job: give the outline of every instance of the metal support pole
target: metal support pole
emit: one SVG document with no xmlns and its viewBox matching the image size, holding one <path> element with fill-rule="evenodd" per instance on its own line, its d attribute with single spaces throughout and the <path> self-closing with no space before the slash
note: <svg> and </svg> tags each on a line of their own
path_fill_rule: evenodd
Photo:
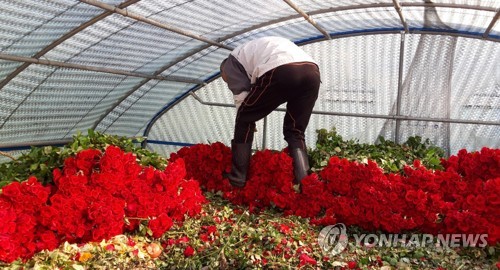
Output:
<svg viewBox="0 0 500 270">
<path fill-rule="evenodd" d="M 229 50 L 233 50 L 234 48 L 213 40 L 208 39 L 201 36 L 176 27 L 159 22 L 145 17 L 128 11 L 124 9 L 121 9 L 115 6 L 104 3 L 99 1 L 91 0 L 80 0 L 81 2 L 115 13 L 120 14 L 120 15 L 158 27 L 165 29 L 169 31 L 201 41 L 215 46 Z"/>
<path fill-rule="evenodd" d="M 408 25 L 402 12 L 402 9 L 400 4 L 398 0 L 393 0 L 393 3 L 396 10 L 399 16 L 406 33 L 410 32 L 409 31 Z"/>
<path fill-rule="evenodd" d="M 400 47 L 399 62 L 398 85 L 398 89 L 396 101 L 396 116 L 400 116 L 401 114 L 401 105 L 403 82 L 403 71 L 404 57 L 405 37 L 405 33 L 403 30 L 401 33 Z M 400 120 L 396 119 L 395 136 L 394 142 L 399 143 Z"/>
<path fill-rule="evenodd" d="M 447 85 L 447 95 L 446 99 L 447 103 L 447 109 L 445 117 L 450 119 L 451 115 L 451 105 L 452 107 L 451 100 L 452 91 L 451 86 L 451 79 L 453 75 L 453 63 L 454 61 L 457 44 L 457 39 L 453 39 L 456 41 L 452 42 L 452 43 L 455 48 L 451 50 L 450 63 L 450 68 L 448 68 Z M 451 156 L 451 128 L 450 123 L 446 123 L 446 130 L 447 148 L 446 152 L 447 156 Z"/>
<path fill-rule="evenodd" d="M 330 40 L 331 38 L 330 34 L 324 29 L 320 26 L 312 19 L 310 15 L 309 15 L 301 9 L 294 3 L 290 0 L 282 0 L 285 2 L 304 18 L 306 20 L 312 25 L 320 32 L 324 35 L 326 39 Z"/>
<path fill-rule="evenodd" d="M 487 38 L 491 32 L 491 31 L 499 18 L 500 18 L 500 11 L 497 11 L 497 12 L 487 28 L 484 34 L 483 33 L 483 38 Z"/>
<path fill-rule="evenodd" d="M 459 119 L 446 119 L 440 118 L 420 117 L 416 117 L 400 115 L 389 115 L 369 114 L 351 113 L 347 113 L 324 111 L 314 111 L 313 109 L 312 114 L 325 115 L 342 116 L 351 117 L 374 118 L 379 119 L 402 120 L 426 121 L 433 122 L 456 123 L 463 124 L 491 125 L 500 126 L 500 122 L 490 121 L 465 120 Z M 202 100 L 196 94 L 191 92 L 190 95 L 194 97 L 197 101 L 204 105 L 218 106 L 223 107 L 235 107 L 231 104 L 221 103 L 206 102 Z M 278 108 L 274 111 L 279 111 L 286 112 L 286 108 Z"/>
<path fill-rule="evenodd" d="M 181 82 L 186 83 L 199 84 L 203 85 L 206 83 L 204 81 L 196 79 L 183 77 L 179 76 L 167 76 L 144 74 L 146 73 L 131 72 L 123 70 L 100 67 L 83 65 L 56 61 L 33 58 L 0 53 L 0 59 L 10 61 L 22 62 L 43 65 L 52 66 L 75 69 L 105 73 L 127 76 L 145 78 L 157 80 L 170 81 Z"/>
<path fill-rule="evenodd" d="M 266 144 L 267 128 L 267 117 L 268 116 L 264 117 L 263 122 L 263 133 L 262 137 L 263 135 L 262 142 L 262 149 L 266 149 Z"/>
</svg>

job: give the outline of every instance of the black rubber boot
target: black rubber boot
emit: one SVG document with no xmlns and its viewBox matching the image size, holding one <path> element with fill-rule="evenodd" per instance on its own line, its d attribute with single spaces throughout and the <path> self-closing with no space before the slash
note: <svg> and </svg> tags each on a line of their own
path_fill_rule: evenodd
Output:
<svg viewBox="0 0 500 270">
<path fill-rule="evenodd" d="M 309 166 L 309 162 L 306 150 L 299 148 L 295 148 L 290 150 L 290 154 L 293 160 L 294 174 L 295 178 L 294 180 L 294 184 L 300 184 L 302 179 L 308 175 L 308 172 L 310 168 Z"/>
<path fill-rule="evenodd" d="M 237 143 L 231 142 L 232 158 L 232 163 L 231 172 L 228 174 L 224 174 L 224 177 L 228 178 L 232 186 L 241 188 L 245 186 L 246 182 L 247 173 L 250 161 L 251 155 L 251 143 Z"/>
</svg>

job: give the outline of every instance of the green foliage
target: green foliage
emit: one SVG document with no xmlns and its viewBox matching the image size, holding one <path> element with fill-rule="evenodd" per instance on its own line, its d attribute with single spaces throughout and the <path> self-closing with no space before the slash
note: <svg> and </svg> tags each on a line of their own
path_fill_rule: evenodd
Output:
<svg viewBox="0 0 500 270">
<path fill-rule="evenodd" d="M 52 173 L 53 169 L 61 167 L 63 156 L 67 156 L 67 151 L 59 151 L 59 148 L 48 146 L 43 147 L 32 147 L 30 151 L 22 155 L 16 160 L 9 162 L 0 164 L 0 188 L 14 181 L 22 182 L 30 176 L 34 176 L 38 178 L 40 182 L 45 183 L 52 181 Z"/>
<path fill-rule="evenodd" d="M 368 159 L 376 161 L 385 172 L 400 172 L 405 165 L 411 165 L 416 158 L 421 161 L 424 166 L 430 169 L 442 169 L 440 161 L 444 156 L 444 150 L 438 147 L 431 145 L 429 139 L 423 140 L 420 136 L 410 137 L 404 144 L 398 144 L 380 137 L 376 144 L 362 144 L 355 140 L 344 140 L 336 131 L 334 127 L 330 132 L 325 129 L 316 130 L 318 135 L 316 145 L 316 149 L 309 150 L 310 165 L 313 170 L 318 170 L 326 166 L 330 157 L 336 156 L 362 162 L 366 162 Z"/>
<path fill-rule="evenodd" d="M 164 169 L 167 163 L 166 159 L 157 154 L 135 145 L 142 142 L 144 138 L 130 138 L 113 135 L 103 134 L 93 130 L 88 130 L 87 135 L 82 135 L 80 132 L 73 136 L 73 140 L 69 143 L 62 147 L 54 147 L 50 146 L 40 147 L 32 147 L 30 151 L 22 155 L 16 160 L 9 162 L 0 164 L 0 188 L 8 184 L 13 181 L 24 181 L 30 176 L 35 176 L 42 184 L 47 184 L 52 182 L 52 171 L 56 168 L 62 168 L 65 159 L 74 155 L 81 150 L 93 148 L 103 151 L 110 145 L 114 145 L 119 147 L 126 152 L 131 152 L 135 154 L 139 163 L 144 166 L 152 166 L 159 169 Z"/>
</svg>

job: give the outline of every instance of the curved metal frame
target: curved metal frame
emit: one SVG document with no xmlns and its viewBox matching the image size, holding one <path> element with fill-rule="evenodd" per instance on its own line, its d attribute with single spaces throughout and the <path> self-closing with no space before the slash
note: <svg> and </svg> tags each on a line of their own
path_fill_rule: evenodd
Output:
<svg viewBox="0 0 500 270">
<path fill-rule="evenodd" d="M 145 17 L 128 11 L 114 6 L 106 4 L 102 2 L 93 0 L 79 0 L 79 1 L 96 7 L 101 8 L 110 12 L 119 14 L 123 16 L 155 26 L 170 31 L 177 33 L 181 35 L 189 37 L 212 45 L 230 50 L 234 49 L 233 48 L 219 42 L 211 40 L 179 28 L 162 23 Z"/>
<path fill-rule="evenodd" d="M 72 30 L 53 42 L 49 45 L 31 57 L 37 59 L 38 59 L 65 41 L 92 25 L 113 14 L 112 12 L 106 11 L 84 23 L 78 27 Z M 33 63 L 26 62 L 19 67 L 5 78 L 4 80 L 0 82 L 0 91 L 7 84 L 16 76 L 30 66 Z M 127 7 L 140 1 L 141 0 L 129 0 L 117 6 L 123 8 Z"/>
<path fill-rule="evenodd" d="M 306 21 L 307 21 L 312 25 L 325 36 L 326 39 L 331 39 L 331 37 L 329 33 L 323 28 L 316 23 L 312 18 L 311 16 L 310 16 L 294 3 L 290 0 L 282 0 L 285 2 L 291 7 L 298 13 L 302 16 L 303 16 Z"/>
</svg>

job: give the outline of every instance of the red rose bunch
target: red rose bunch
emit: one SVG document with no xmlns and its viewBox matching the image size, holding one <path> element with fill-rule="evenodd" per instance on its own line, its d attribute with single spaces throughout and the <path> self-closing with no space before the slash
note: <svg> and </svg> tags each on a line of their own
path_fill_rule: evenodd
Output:
<svg viewBox="0 0 500 270">
<path fill-rule="evenodd" d="M 273 206 L 286 210 L 292 206 L 297 194 L 294 190 L 292 182 L 294 177 L 291 157 L 284 152 L 274 152 L 270 150 L 264 150 L 262 151 L 257 151 L 252 157 L 247 178 L 246 186 L 242 189 L 236 188 L 224 193 L 224 197 L 228 199 L 234 204 L 248 205 L 251 211 L 261 208 L 267 208 Z"/>
<path fill-rule="evenodd" d="M 181 148 L 178 152 L 170 154 L 169 162 L 173 162 L 179 159 L 183 159 L 186 165 L 187 178 L 192 178 L 198 180 L 201 187 L 209 191 L 221 190 L 226 191 L 232 190 L 231 186 L 227 180 L 223 178 L 223 173 L 226 172 L 226 173 L 230 172 L 231 166 L 231 149 L 225 145 L 219 142 L 211 144 L 198 144 L 191 146 Z"/>
<path fill-rule="evenodd" d="M 210 190 L 223 192 L 225 198 L 236 204 L 248 206 L 252 210 L 268 207 L 276 207 L 283 210 L 285 214 L 296 215 L 309 218 L 313 224 L 329 225 L 341 222 L 347 225 L 355 225 L 367 230 L 381 230 L 392 233 L 411 231 L 436 234 L 441 233 L 453 233 L 488 234 L 488 243 L 494 244 L 500 241 L 500 219 L 496 213 L 500 204 L 500 150 L 484 148 L 479 152 L 468 153 L 464 150 L 446 160 L 442 160 L 445 171 L 433 171 L 422 166 L 418 160 L 411 166 L 406 167 L 403 174 L 385 173 L 374 161 L 368 161 L 366 164 L 332 157 L 327 166 L 318 173 L 313 173 L 301 181 L 301 192 L 296 192 L 292 185 L 293 177 L 292 159 L 285 151 L 279 152 L 267 150 L 258 151 L 252 156 L 246 185 L 243 189 L 232 188 L 220 173 L 230 171 L 230 149 L 219 143 L 208 145 L 198 145 L 183 148 L 170 159 L 183 158 L 186 162 L 187 174 L 210 186 Z"/>
<path fill-rule="evenodd" d="M 454 171 L 458 173 L 463 177 L 473 179 L 478 178 L 484 180 L 491 179 L 500 176 L 500 149 L 492 149 L 484 147 L 479 151 L 469 153 L 466 149 L 460 150 L 456 156 L 452 156 L 447 160 L 443 159 L 441 162 L 446 171 Z"/>
<path fill-rule="evenodd" d="M 43 226 L 39 225 L 41 213 L 41 209 L 45 206 L 50 193 L 50 187 L 43 187 L 33 176 L 23 183 L 14 182 L 4 187 L 0 196 L 0 261 L 11 262 L 20 257 L 27 257 L 43 249 L 53 249 L 59 245 L 59 240 L 54 233 Z"/>
<path fill-rule="evenodd" d="M 200 189 L 198 181 L 186 179 L 186 171 L 184 161 L 179 159 L 169 164 L 163 172 L 150 167 L 141 167 L 137 162 L 134 154 L 123 152 L 119 147 L 109 146 L 104 153 L 91 149 L 82 151 L 66 160 L 63 169 L 54 171 L 54 186 L 43 187 L 34 177 L 23 183 L 14 182 L 4 187 L 0 196 L 0 240 L 0 261 L 11 262 L 17 258 L 28 259 L 35 253 L 44 249 L 54 249 L 63 242 L 80 243 L 91 241 L 99 241 L 125 232 L 137 230 L 141 220 L 148 220 L 148 225 L 154 237 L 159 237 L 169 229 L 176 222 L 182 222 L 186 216 L 194 216 L 201 212 L 201 207 L 206 200 Z"/>
</svg>

